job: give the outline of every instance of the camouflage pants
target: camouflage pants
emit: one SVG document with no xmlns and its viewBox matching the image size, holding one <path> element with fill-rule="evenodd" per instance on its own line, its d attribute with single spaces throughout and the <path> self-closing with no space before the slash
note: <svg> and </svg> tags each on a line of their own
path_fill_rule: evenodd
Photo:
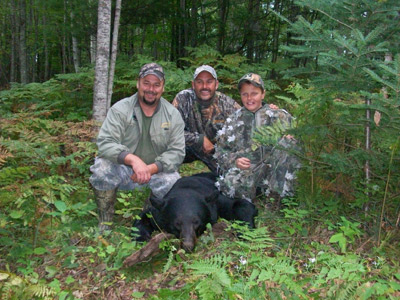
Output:
<svg viewBox="0 0 400 300">
<path fill-rule="evenodd" d="M 296 172 L 300 167 L 300 163 L 297 157 L 288 153 L 287 151 L 275 148 L 270 152 L 270 159 L 268 159 L 266 163 L 261 163 L 257 165 L 253 165 L 249 170 L 241 170 L 235 167 L 230 169 L 218 178 L 216 185 L 221 192 L 225 195 L 232 198 L 241 198 L 252 202 L 256 195 L 257 188 L 260 188 L 267 197 L 272 192 L 278 193 L 281 197 L 290 196 L 294 194 L 296 179 Z"/>
<path fill-rule="evenodd" d="M 117 189 L 124 190 L 133 190 L 137 188 L 143 188 L 147 186 L 151 189 L 154 196 L 161 199 L 172 187 L 180 177 L 179 172 L 167 173 L 157 173 L 152 176 L 148 184 L 139 184 L 132 181 L 131 177 L 133 173 L 132 168 L 125 165 L 116 164 L 106 159 L 96 157 L 94 165 L 90 166 L 90 171 L 93 173 L 89 179 L 90 182 L 95 189 L 102 191 Z"/>
</svg>

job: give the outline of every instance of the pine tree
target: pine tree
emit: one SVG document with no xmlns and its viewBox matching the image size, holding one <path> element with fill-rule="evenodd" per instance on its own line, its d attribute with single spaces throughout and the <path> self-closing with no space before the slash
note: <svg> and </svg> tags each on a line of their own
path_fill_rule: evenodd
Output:
<svg viewBox="0 0 400 300">
<path fill-rule="evenodd" d="M 300 90 L 297 84 L 290 90 L 297 95 L 304 105 L 298 105 L 299 125 L 298 134 L 302 137 L 309 160 L 305 165 L 310 166 L 311 182 L 327 189 L 333 184 L 336 194 L 348 195 L 352 199 L 356 198 L 366 206 L 373 200 L 370 195 L 384 190 L 391 155 L 390 146 L 395 143 L 400 125 L 399 104 L 399 93 L 390 88 L 389 95 L 382 96 L 382 88 L 391 84 L 383 79 L 391 76 L 391 83 L 399 82 L 399 73 L 393 74 L 388 69 L 395 70 L 394 63 L 384 61 L 389 53 L 394 56 L 398 51 L 400 39 L 399 18 L 400 7 L 398 1 L 357 0 L 353 1 L 337 0 L 333 1 L 299 0 L 296 4 L 317 14 L 317 19 L 312 23 L 299 16 L 296 22 L 289 24 L 294 43 L 281 48 L 291 56 L 297 58 L 299 64 L 286 72 L 286 78 L 296 77 L 306 90 Z M 398 187 L 394 183 L 390 189 L 394 194 Z M 364 195 L 355 193 L 353 189 L 363 190 Z M 398 182 L 399 178 L 392 177 L 392 183 Z"/>
</svg>

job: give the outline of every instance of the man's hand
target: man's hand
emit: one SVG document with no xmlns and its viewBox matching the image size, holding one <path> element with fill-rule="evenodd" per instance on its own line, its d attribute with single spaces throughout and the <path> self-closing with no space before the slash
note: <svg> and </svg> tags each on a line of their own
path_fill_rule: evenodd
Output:
<svg viewBox="0 0 400 300">
<path fill-rule="evenodd" d="M 205 136 L 204 135 L 203 148 L 203 152 L 207 154 L 210 154 L 214 149 L 214 144 Z"/>
<path fill-rule="evenodd" d="M 140 184 L 144 184 L 149 182 L 152 175 L 158 172 L 158 167 L 154 164 L 147 165 L 137 156 L 132 154 L 128 154 L 125 158 L 125 164 L 130 165 L 132 168 L 134 173 L 131 177 L 131 179 L 135 182 Z"/>
<path fill-rule="evenodd" d="M 276 105 L 271 103 L 270 105 L 269 103 L 269 107 L 272 109 L 278 109 L 280 108 Z"/>
<path fill-rule="evenodd" d="M 245 157 L 241 157 L 237 159 L 236 160 L 236 167 L 240 168 L 238 169 L 244 170 L 249 169 L 251 165 L 251 163 L 250 159 L 249 159 Z"/>
</svg>

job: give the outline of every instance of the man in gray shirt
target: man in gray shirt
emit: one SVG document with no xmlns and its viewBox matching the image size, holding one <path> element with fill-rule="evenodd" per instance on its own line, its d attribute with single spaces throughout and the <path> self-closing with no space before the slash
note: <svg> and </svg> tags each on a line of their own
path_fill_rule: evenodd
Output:
<svg viewBox="0 0 400 300">
<path fill-rule="evenodd" d="M 90 169 L 93 173 L 89 180 L 93 186 L 99 213 L 99 226 L 100 232 L 110 229 L 114 213 L 114 207 L 117 189 L 130 190 L 141 187 L 146 185 L 150 187 L 155 197 L 163 197 L 180 177 L 177 171 L 185 156 L 184 123 L 179 113 L 168 101 L 161 97 L 164 90 L 165 79 L 163 68 L 155 63 L 148 63 L 141 68 L 137 85 L 138 93 L 119 101 L 111 107 L 97 137 L 98 155 L 94 164 Z"/>
</svg>

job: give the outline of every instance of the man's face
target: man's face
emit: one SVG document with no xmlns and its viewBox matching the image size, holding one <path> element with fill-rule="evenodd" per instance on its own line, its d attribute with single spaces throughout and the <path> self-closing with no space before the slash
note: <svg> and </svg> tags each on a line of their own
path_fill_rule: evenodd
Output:
<svg viewBox="0 0 400 300">
<path fill-rule="evenodd" d="M 265 91 L 264 91 L 259 87 L 257 87 L 250 83 L 243 83 L 240 90 L 240 94 L 243 105 L 250 111 L 255 113 L 258 109 L 262 107 L 262 102 L 265 96 Z"/>
<path fill-rule="evenodd" d="M 157 76 L 153 75 L 148 75 L 139 79 L 137 83 L 138 95 L 139 100 L 143 103 L 148 106 L 156 106 L 158 103 L 164 90 L 164 81 L 161 81 Z"/>
<path fill-rule="evenodd" d="M 205 71 L 202 71 L 192 82 L 192 86 L 198 99 L 202 100 L 203 101 L 208 101 L 212 99 L 213 98 L 218 87 L 218 80 L 217 80 L 209 73 Z"/>
</svg>

